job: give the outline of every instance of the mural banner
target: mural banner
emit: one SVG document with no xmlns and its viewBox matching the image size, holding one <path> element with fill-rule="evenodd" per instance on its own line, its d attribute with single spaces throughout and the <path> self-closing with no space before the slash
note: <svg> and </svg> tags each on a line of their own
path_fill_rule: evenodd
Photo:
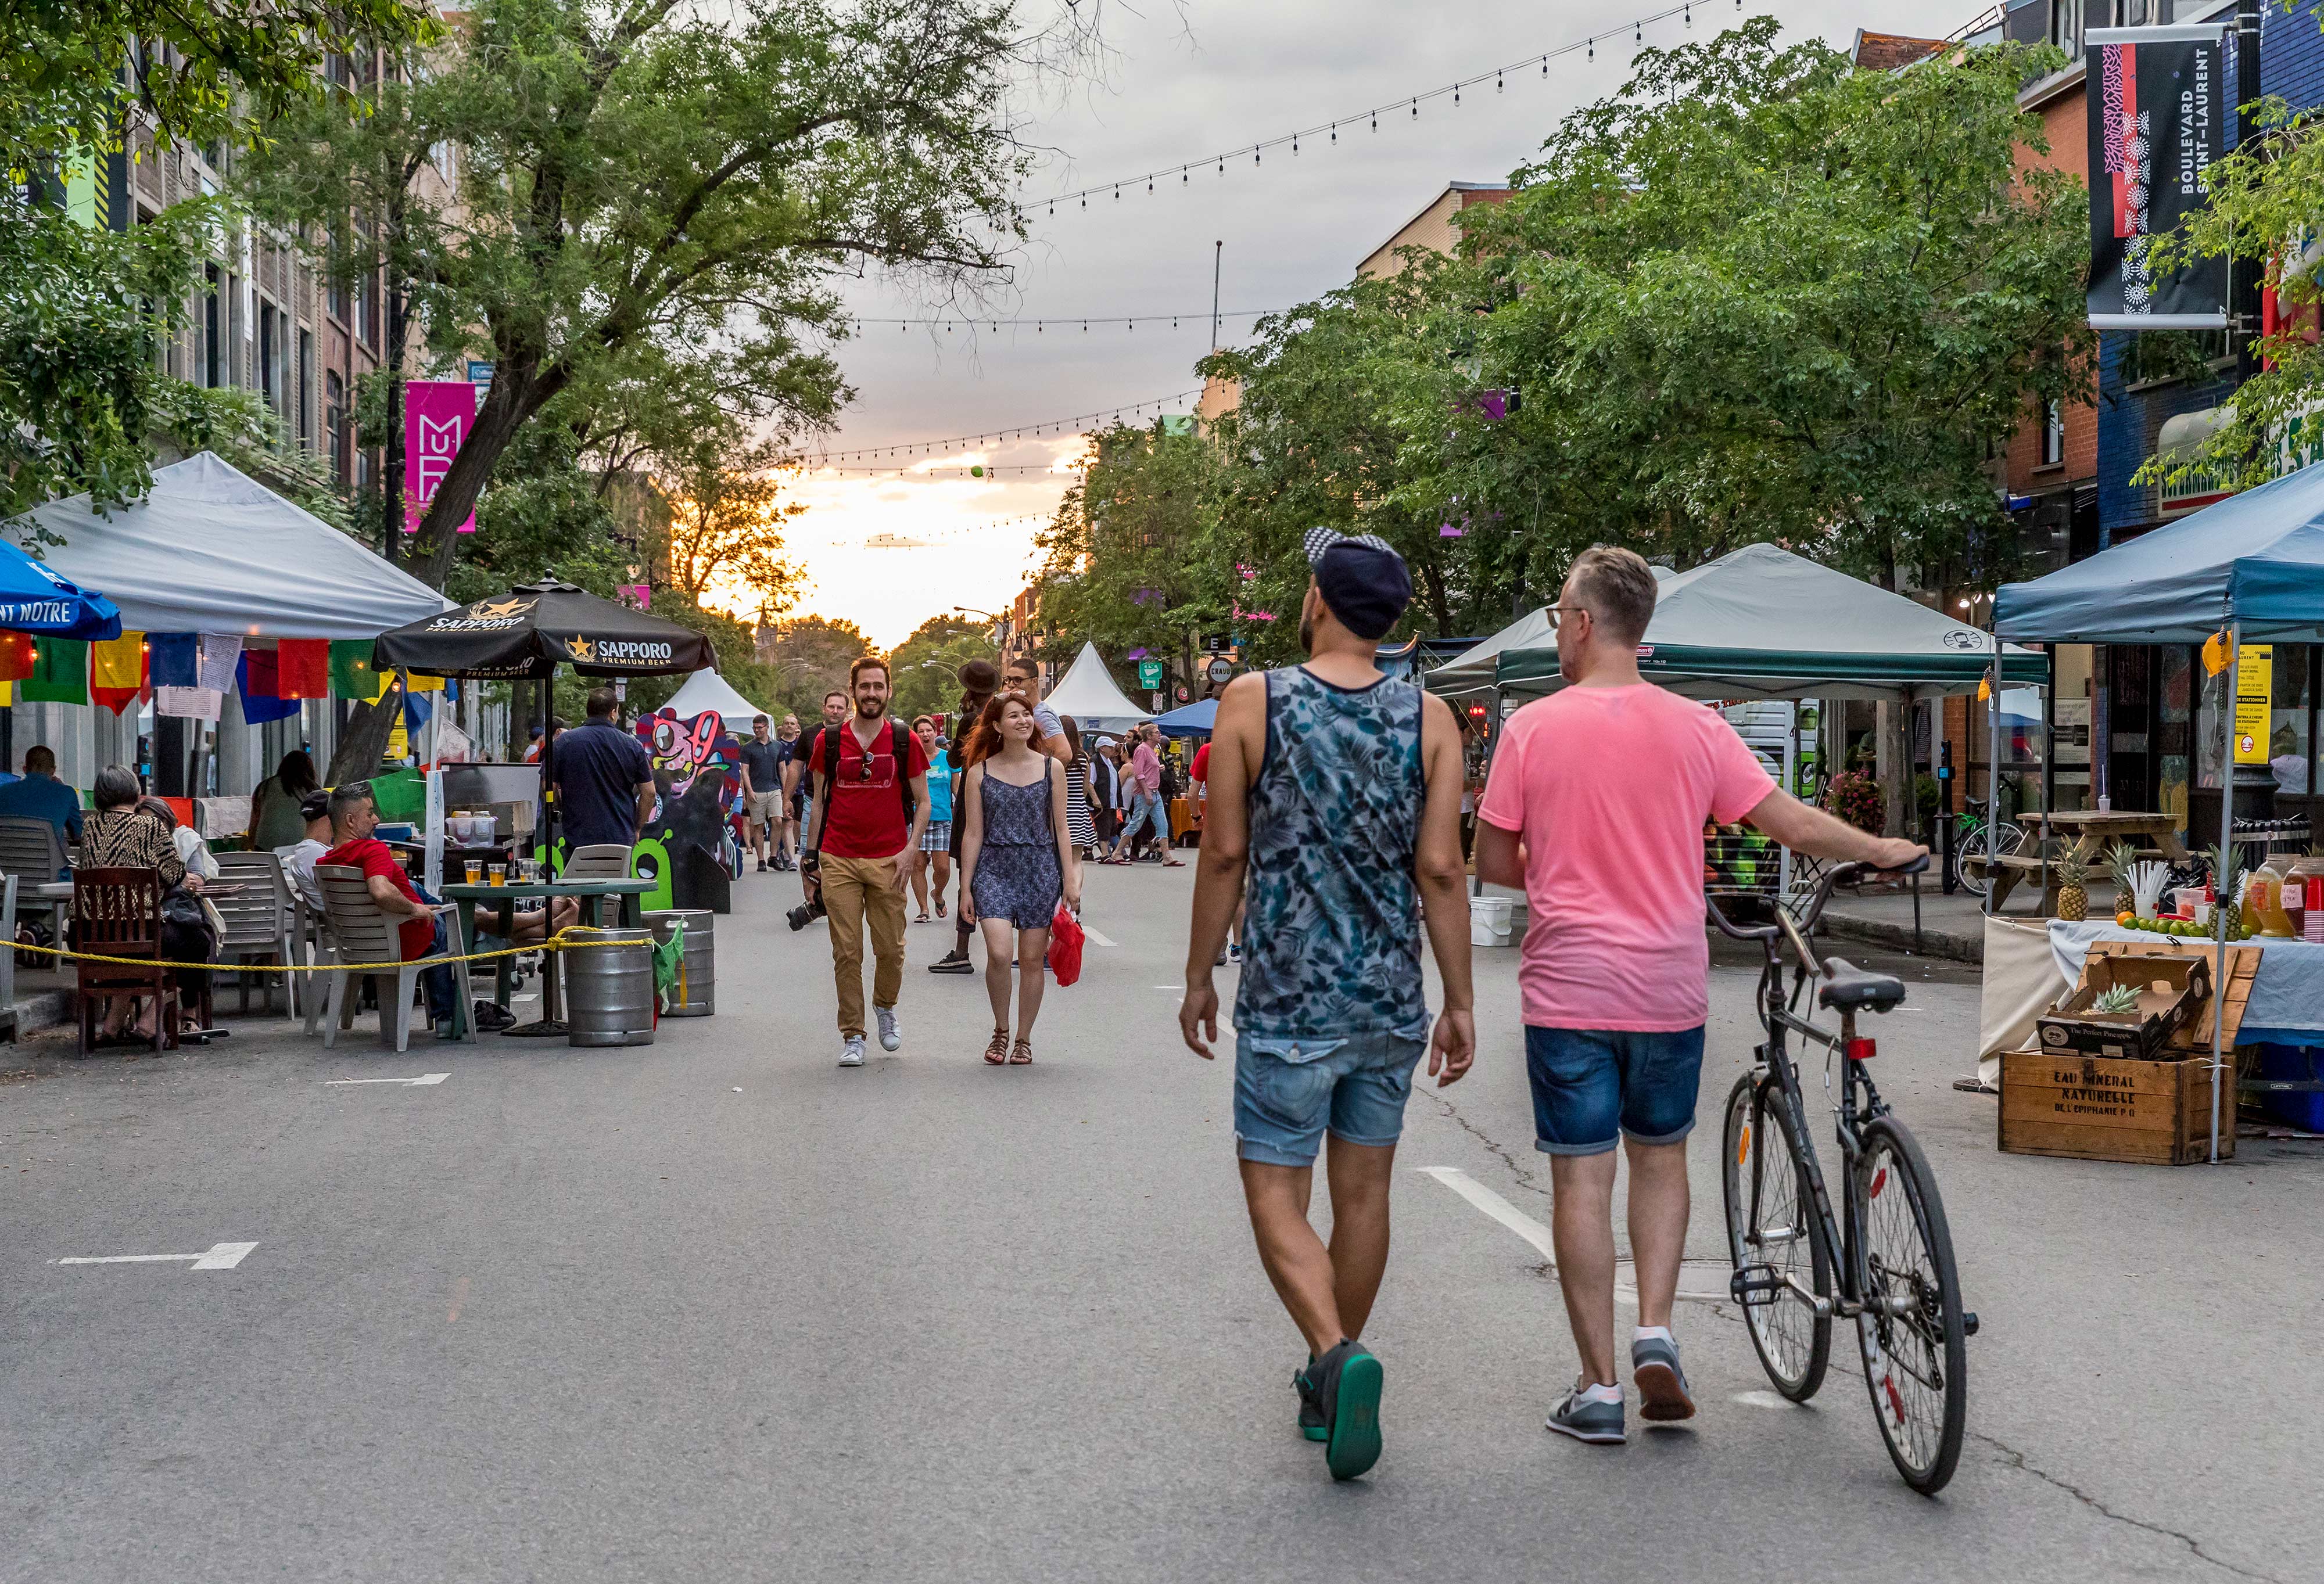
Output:
<svg viewBox="0 0 2324 1584">
<path fill-rule="evenodd" d="M 405 383 L 404 531 L 415 532 L 474 422 L 478 404 L 478 388 L 466 382 L 411 381 Z M 457 529 L 462 533 L 475 532 L 475 521 L 473 511 Z"/>
</svg>

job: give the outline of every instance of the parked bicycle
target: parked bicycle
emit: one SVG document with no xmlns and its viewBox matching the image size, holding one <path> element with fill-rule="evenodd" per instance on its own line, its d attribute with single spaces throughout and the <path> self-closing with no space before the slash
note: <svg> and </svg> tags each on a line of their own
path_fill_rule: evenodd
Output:
<svg viewBox="0 0 2324 1584">
<path fill-rule="evenodd" d="M 2028 837 L 2024 827 L 2006 819 L 1996 823 L 1987 818 L 1988 799 L 1969 798 L 1963 814 L 1959 816 L 1952 860 L 1958 885 L 1982 898 L 1991 887 L 1991 874 L 1982 865 L 1988 855 L 2007 856 L 2021 852 Z M 1972 874 L 1969 861 L 1973 858 L 1979 861 L 1980 869 Z"/>
<path fill-rule="evenodd" d="M 1916 1140 L 1881 1099 L 1867 1065 L 1877 1054 L 1876 1040 L 1857 1035 L 1859 1012 L 1886 1013 L 1904 998 L 1901 980 L 1858 970 L 1836 956 L 1819 962 L 1807 940 L 1837 884 L 1852 884 L 1872 871 L 1864 864 L 1840 864 L 1823 878 L 1796 917 L 1779 907 L 1770 925 L 1736 925 L 1712 898 L 1711 916 L 1727 935 L 1761 943 L 1766 957 L 1757 996 L 1766 1037 L 1754 1069 L 1737 1082 L 1725 1108 L 1722 1180 L 1733 1272 L 1730 1287 L 1760 1360 L 1779 1392 L 1803 1403 L 1819 1390 L 1828 1368 L 1832 1318 L 1855 1318 L 1864 1373 L 1883 1440 L 1906 1484 L 1932 1496 L 1953 1477 L 1966 1426 L 1966 1339 L 1977 1331 L 1976 1315 L 1964 1312 L 1949 1227 L 1936 1183 Z M 1786 1042 L 1790 1036 L 1826 1049 L 1826 1094 L 1837 1060 L 1840 1087 L 1832 1107 L 1841 1162 L 1837 1210 L 1808 1128 L 1799 1073 Z M 1812 979 L 1819 1005 L 1840 1015 L 1837 1033 L 1799 1016 L 1799 1001 Z M 1787 994 L 1782 945 L 1787 941 L 1796 960 Z"/>
</svg>

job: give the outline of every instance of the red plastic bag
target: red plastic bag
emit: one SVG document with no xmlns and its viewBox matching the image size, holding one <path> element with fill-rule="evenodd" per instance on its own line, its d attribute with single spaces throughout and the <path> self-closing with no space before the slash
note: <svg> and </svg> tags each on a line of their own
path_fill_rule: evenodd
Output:
<svg viewBox="0 0 2324 1584">
<path fill-rule="evenodd" d="M 1051 936 L 1046 959 L 1058 986 L 1073 985 L 1080 976 L 1084 940 L 1084 933 L 1076 916 L 1061 901 L 1052 920 Z"/>
</svg>

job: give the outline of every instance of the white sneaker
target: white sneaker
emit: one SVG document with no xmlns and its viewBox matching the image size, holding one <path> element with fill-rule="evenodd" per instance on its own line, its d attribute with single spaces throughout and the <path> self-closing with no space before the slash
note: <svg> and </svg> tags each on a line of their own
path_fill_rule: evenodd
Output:
<svg viewBox="0 0 2324 1584">
<path fill-rule="evenodd" d="M 874 1008 L 880 1043 L 884 1051 L 892 1052 L 899 1050 L 901 1042 L 900 1028 L 895 1008 Z"/>
<path fill-rule="evenodd" d="M 846 1036 L 838 1064 L 843 1067 L 859 1067 L 864 1064 L 865 1057 L 865 1046 L 863 1036 Z"/>
</svg>

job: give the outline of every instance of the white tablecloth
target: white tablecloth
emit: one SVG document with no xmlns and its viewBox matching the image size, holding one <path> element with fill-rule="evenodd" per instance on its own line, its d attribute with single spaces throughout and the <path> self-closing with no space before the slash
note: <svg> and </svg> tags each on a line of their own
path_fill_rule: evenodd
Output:
<svg viewBox="0 0 2324 1584">
<path fill-rule="evenodd" d="M 2235 944 L 2260 948 L 2264 954 L 2236 1038 L 2237 1044 L 2324 1045 L 2324 944 L 2292 940 L 2255 938 Z M 2153 941 L 2167 938 L 2097 920 L 2072 922 L 2053 919 L 2048 922 L 2049 944 L 2063 985 L 2076 983 L 2091 944 L 2103 940 Z"/>
</svg>

